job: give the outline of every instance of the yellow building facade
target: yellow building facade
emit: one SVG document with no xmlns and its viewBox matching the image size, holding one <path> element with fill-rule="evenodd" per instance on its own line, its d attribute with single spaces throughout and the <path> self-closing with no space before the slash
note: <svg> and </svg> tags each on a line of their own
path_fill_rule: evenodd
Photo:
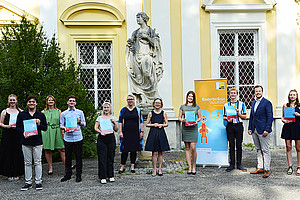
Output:
<svg viewBox="0 0 300 200">
<path fill-rule="evenodd" d="M 130 91 L 125 59 L 126 42 L 134 30 L 138 28 L 135 17 L 137 13 L 143 11 L 147 13 L 150 19 L 148 24 L 158 32 L 161 40 L 164 71 L 163 77 L 158 86 L 160 95 L 164 100 L 165 108 L 174 113 L 172 117 L 177 117 L 180 105 L 184 102 L 186 92 L 194 89 L 194 80 L 216 78 L 227 78 L 229 87 L 237 87 L 240 91 L 240 99 L 246 102 L 248 106 L 253 97 L 251 92 L 254 85 L 259 84 L 264 87 L 264 94 L 273 104 L 276 116 L 280 116 L 280 109 L 287 100 L 287 95 L 290 89 L 300 89 L 300 63 L 299 2 L 295 0 L 165 0 L 102 0 L 88 1 L 80 0 L 58 1 L 45 0 L 42 4 L 36 0 L 31 0 L 24 2 L 16 0 L 0 0 L 0 23 L 4 25 L 16 19 L 25 13 L 30 19 L 39 19 L 44 28 L 49 36 L 56 35 L 63 51 L 72 55 L 87 75 L 86 82 L 90 98 L 95 98 L 94 104 L 96 108 L 100 108 L 103 100 L 112 100 L 114 112 L 117 115 L 126 102 L 126 96 Z"/>
</svg>

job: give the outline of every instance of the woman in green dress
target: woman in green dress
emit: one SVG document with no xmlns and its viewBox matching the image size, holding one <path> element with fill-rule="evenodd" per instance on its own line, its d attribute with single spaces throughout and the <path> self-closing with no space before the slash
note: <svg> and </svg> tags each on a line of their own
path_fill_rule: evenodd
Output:
<svg viewBox="0 0 300 200">
<path fill-rule="evenodd" d="M 42 131 L 43 147 L 45 150 L 45 155 L 49 168 L 48 174 L 51 175 L 53 174 L 52 160 L 52 156 L 51 151 L 57 149 L 60 154 L 63 163 L 65 163 L 65 149 L 63 140 L 63 136 L 60 129 L 60 118 L 61 112 L 56 106 L 56 101 L 54 97 L 50 95 L 46 97 L 46 108 L 42 112 L 46 117 L 48 127 L 47 131 Z"/>
<path fill-rule="evenodd" d="M 182 128 L 182 140 L 184 141 L 186 150 L 186 157 L 189 168 L 188 172 L 186 173 L 194 175 L 196 174 L 196 160 L 197 158 L 196 145 L 198 141 L 198 122 L 200 121 L 201 117 L 201 111 L 199 105 L 196 104 L 196 99 L 195 92 L 191 91 L 189 91 L 186 96 L 186 103 L 182 105 L 181 106 L 179 110 L 179 116 L 178 120 L 183 123 Z M 186 116 L 188 113 L 186 112 L 190 112 L 195 114 L 195 121 L 196 122 L 187 124 Z M 191 164 L 191 153 L 192 151 L 192 155 L 193 167 Z"/>
</svg>

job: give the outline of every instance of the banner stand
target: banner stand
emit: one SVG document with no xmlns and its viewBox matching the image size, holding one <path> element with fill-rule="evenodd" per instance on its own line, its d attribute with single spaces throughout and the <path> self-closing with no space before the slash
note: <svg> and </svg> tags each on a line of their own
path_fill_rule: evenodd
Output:
<svg viewBox="0 0 300 200">
<path fill-rule="evenodd" d="M 207 166 L 217 166 L 220 168 L 229 165 L 228 160 L 228 143 L 226 131 L 226 128 L 223 124 L 223 107 L 227 100 L 227 79 L 206 79 L 202 80 L 194 80 L 195 85 L 196 103 L 201 107 L 201 119 L 198 125 L 198 142 L 196 147 L 197 151 L 197 164 L 203 166 L 204 169 Z"/>
</svg>

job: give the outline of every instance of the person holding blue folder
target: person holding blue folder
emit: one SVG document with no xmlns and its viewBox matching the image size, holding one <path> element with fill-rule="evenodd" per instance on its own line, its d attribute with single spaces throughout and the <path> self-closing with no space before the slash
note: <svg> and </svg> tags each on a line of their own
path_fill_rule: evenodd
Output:
<svg viewBox="0 0 300 200">
<path fill-rule="evenodd" d="M 34 96 L 29 96 L 26 101 L 28 108 L 24 111 L 19 113 L 17 120 L 16 128 L 18 132 L 22 135 L 21 140 L 22 148 L 24 157 L 25 171 L 25 185 L 20 190 L 25 191 L 32 188 L 32 167 L 34 164 L 35 172 L 35 178 L 36 190 L 43 190 L 42 181 L 42 150 L 43 144 L 42 139 L 42 135 L 41 131 L 47 131 L 47 125 L 46 118 L 44 114 L 37 110 L 38 99 Z M 37 131 L 38 135 L 27 136 L 25 133 L 24 121 L 31 120 L 36 122 Z"/>
<path fill-rule="evenodd" d="M 295 146 L 297 153 L 297 160 L 298 162 L 296 174 L 298 177 L 300 174 L 300 110 L 299 105 L 300 107 L 297 91 L 294 89 L 289 92 L 288 99 L 288 103 L 287 103 L 283 105 L 282 116 L 282 121 L 284 124 L 282 130 L 281 139 L 285 139 L 286 149 L 286 153 L 288 164 L 288 169 L 287 173 L 288 175 L 292 175 L 293 171 L 292 164 L 292 140 L 295 140 Z M 295 119 L 294 123 L 289 120 L 294 117 Z M 291 116 L 287 114 L 290 112 Z"/>
<path fill-rule="evenodd" d="M 237 99 L 238 91 L 236 88 L 230 88 L 228 92 L 229 94 L 229 102 L 224 105 L 224 112 L 223 119 L 228 122 L 227 123 L 226 129 L 227 135 L 227 137 L 229 144 L 230 166 L 225 170 L 229 172 L 235 169 L 235 162 L 238 169 L 242 171 L 247 171 L 247 169 L 243 167 L 241 162 L 242 160 L 242 151 L 243 131 L 244 129 L 242 119 L 246 119 L 246 109 L 245 104 Z M 236 150 L 236 158 L 238 159 L 235 159 L 235 148 Z"/>
<path fill-rule="evenodd" d="M 22 145 L 20 144 L 21 136 L 17 131 L 15 126 L 12 126 L 12 124 L 16 124 L 16 118 L 12 121 L 13 115 L 17 116 L 22 111 L 18 106 L 17 96 L 11 93 L 8 97 L 8 108 L 4 109 L 1 113 L 0 122 L 0 127 L 3 127 L 2 135 L 0 153 L 0 175 L 7 176 L 9 181 L 19 180 L 19 176 L 24 175 L 24 159 L 22 151 Z"/>
<path fill-rule="evenodd" d="M 83 137 L 81 129 L 81 127 L 87 126 L 86 125 L 85 117 L 83 111 L 76 108 L 77 101 L 75 95 L 70 95 L 72 96 L 69 96 L 67 101 L 68 107 L 68 109 L 63 112 L 62 112 L 60 120 L 60 127 L 64 135 L 65 155 L 65 175 L 61 180 L 61 182 L 67 181 L 67 180 L 71 179 L 72 173 L 72 158 L 73 148 L 74 150 L 76 161 L 76 182 L 81 182 L 82 166 L 82 143 Z M 75 117 L 77 122 L 76 127 L 77 125 L 76 130 L 67 130 L 66 123 L 66 119 L 69 117 Z"/>
<path fill-rule="evenodd" d="M 115 182 L 114 175 L 114 162 L 116 143 L 114 132 L 118 132 L 118 122 L 116 117 L 112 116 L 112 111 L 110 102 L 103 102 L 103 108 L 101 116 L 98 117 L 95 123 L 94 129 L 98 134 L 97 144 L 98 162 L 98 175 L 101 184 L 107 184 L 107 178 L 109 182 Z"/>
<path fill-rule="evenodd" d="M 186 150 L 185 148 L 187 162 L 189 167 L 187 174 L 192 175 L 196 175 L 196 162 L 197 156 L 196 145 L 198 141 L 198 122 L 200 121 L 201 117 L 201 111 L 200 107 L 196 102 L 196 96 L 194 91 L 188 91 L 186 97 L 186 103 L 180 106 L 178 120 L 183 123 L 182 124 L 182 140 L 184 141 Z M 188 121 L 190 120 L 196 120 L 194 121 Z"/>
</svg>

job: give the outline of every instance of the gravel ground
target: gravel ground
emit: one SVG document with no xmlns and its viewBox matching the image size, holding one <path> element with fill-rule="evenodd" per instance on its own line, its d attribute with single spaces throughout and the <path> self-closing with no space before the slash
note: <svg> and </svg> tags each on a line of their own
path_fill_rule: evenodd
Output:
<svg viewBox="0 0 300 200">
<path fill-rule="evenodd" d="M 17 181 L 9 182 L 6 177 L 0 176 L 0 199 L 107 199 L 128 199 L 132 200 L 147 199 L 260 199 L 285 200 L 287 199 L 300 200 L 300 176 L 298 177 L 294 174 L 290 176 L 286 174 L 287 168 L 287 164 L 284 149 L 272 149 L 271 176 L 264 180 L 261 175 L 250 175 L 249 171 L 254 170 L 256 165 L 256 152 L 246 147 L 243 152 L 243 165 L 248 168 L 248 172 L 242 172 L 238 170 L 234 170 L 231 172 L 225 172 L 225 168 L 211 167 L 197 167 L 197 173 L 195 176 L 186 174 L 185 155 L 183 151 L 172 151 L 164 154 L 164 164 L 163 168 L 164 174 L 162 177 L 157 176 L 153 177 L 147 173 L 152 168 L 140 168 L 138 163 L 136 167 L 137 174 L 130 174 L 127 167 L 127 172 L 121 175 L 116 173 L 120 166 L 120 152 L 116 156 L 115 173 L 116 182 L 104 184 L 100 184 L 97 174 L 97 159 L 85 159 L 83 169 L 82 182 L 76 184 L 74 175 L 68 182 L 59 182 L 64 174 L 64 166 L 60 163 L 54 163 L 54 171 L 53 175 L 47 175 L 47 164 L 43 164 L 43 183 L 44 189 L 37 192 L 34 188 L 27 191 L 19 191 L 24 184 L 23 178 Z M 293 162 L 296 169 L 296 153 L 293 152 Z"/>
</svg>

